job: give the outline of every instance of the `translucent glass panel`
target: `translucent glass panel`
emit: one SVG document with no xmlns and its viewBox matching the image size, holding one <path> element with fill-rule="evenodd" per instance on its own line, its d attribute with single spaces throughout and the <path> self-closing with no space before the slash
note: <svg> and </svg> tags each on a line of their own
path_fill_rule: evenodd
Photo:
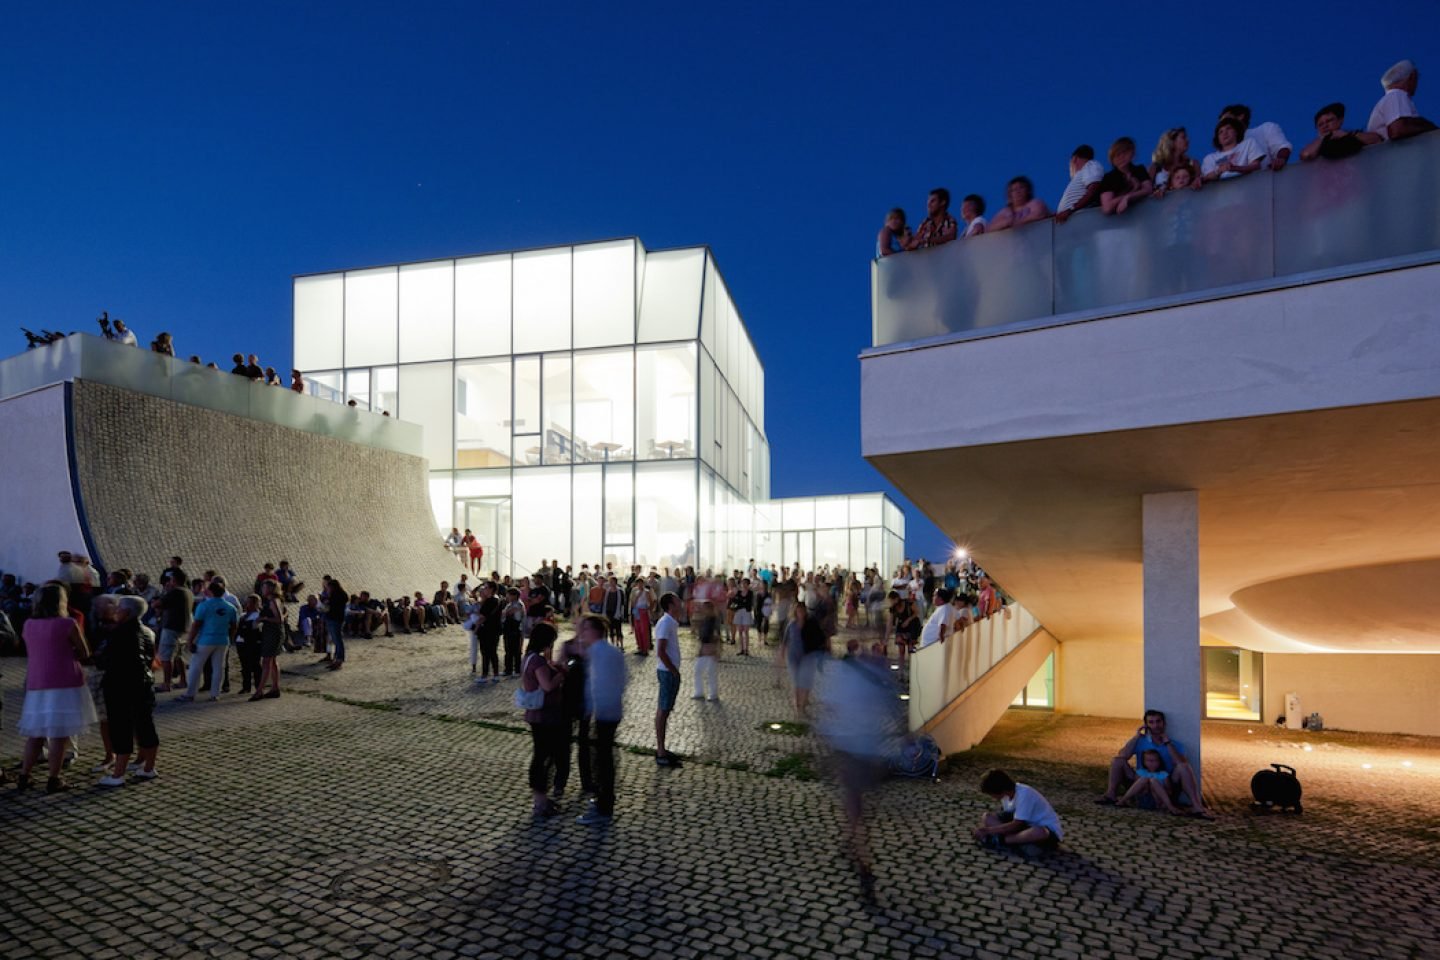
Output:
<svg viewBox="0 0 1440 960">
<path fill-rule="evenodd" d="M 815 505 L 813 500 L 809 499 L 796 498 L 781 501 L 782 515 L 782 528 L 786 530 L 813 529 L 815 525 Z"/>
<path fill-rule="evenodd" d="M 506 254 L 457 260 L 455 270 L 455 354 L 457 358 L 507 355 L 511 353 L 511 256 Z"/>
<path fill-rule="evenodd" d="M 1273 178 L 1276 224 L 1275 273 L 1285 275 L 1431 250 L 1440 249 L 1440 190 L 1436 187 L 1434 172 L 1440 168 L 1440 137 L 1424 136 L 1370 148 L 1350 159 L 1305 164 L 1285 169 L 1286 176 Z"/>
<path fill-rule="evenodd" d="M 453 524 L 452 519 L 454 514 L 453 483 L 451 474 L 432 474 L 429 479 L 429 493 L 431 505 L 437 528 L 447 533 Z"/>
<path fill-rule="evenodd" d="M 866 550 L 867 537 L 865 529 L 850 529 L 849 534 L 850 545 L 848 568 L 853 571 L 861 571 L 868 568 L 870 564 Z"/>
<path fill-rule="evenodd" d="M 320 276 L 295 278 L 293 286 L 294 366 L 303 371 L 343 366 L 344 308 L 344 278 L 341 273 Z"/>
<path fill-rule="evenodd" d="M 692 342 L 683 346 L 638 348 L 636 353 L 637 389 L 637 457 L 645 460 L 695 457 L 697 420 L 696 345 Z"/>
<path fill-rule="evenodd" d="M 714 565 L 716 556 L 716 530 L 717 520 L 715 504 L 716 488 L 716 479 L 712 469 L 702 464 L 700 468 L 699 523 L 701 540 L 700 545 L 700 569 Z"/>
<path fill-rule="evenodd" d="M 544 356 L 542 370 L 542 461 L 548 464 L 570 463 L 573 458 L 575 441 L 572 417 L 572 358 L 567 354 Z"/>
<path fill-rule="evenodd" d="M 399 360 L 407 362 L 452 359 L 454 355 L 454 301 L 455 269 L 453 261 L 404 265 L 399 268 Z"/>
<path fill-rule="evenodd" d="M 518 354 L 571 348 L 572 264 L 571 249 L 567 248 L 513 254 L 513 351 Z"/>
<path fill-rule="evenodd" d="M 849 497 L 849 524 L 854 527 L 862 527 L 879 526 L 883 524 L 882 497 L 877 495 L 867 495 Z"/>
<path fill-rule="evenodd" d="M 847 498 L 839 497 L 837 498 L 818 498 L 815 502 L 815 524 L 816 529 L 825 528 L 843 528 L 849 526 Z"/>
<path fill-rule="evenodd" d="M 716 350 L 715 346 L 717 319 L 716 315 L 717 289 L 721 283 L 714 260 L 707 251 L 705 259 L 705 270 L 700 335 L 701 343 L 713 358 Z"/>
<path fill-rule="evenodd" d="M 883 502 L 884 526 L 891 531 L 903 536 L 904 530 L 904 518 L 899 508 L 891 501 L 886 498 Z"/>
<path fill-rule="evenodd" d="M 432 469 L 449 469 L 452 464 L 453 451 L 452 442 L 454 407 L 454 376 L 452 363 L 444 362 L 401 366 L 399 373 L 399 408 L 395 415 L 409 422 L 419 424 L 423 429 L 423 456 L 429 460 Z"/>
<path fill-rule="evenodd" d="M 639 340 L 643 342 L 697 339 L 701 317 L 701 299 L 706 253 L 703 248 L 647 254 L 645 284 L 640 303 Z"/>
<path fill-rule="evenodd" d="M 509 496 L 511 492 L 511 470 L 504 468 L 497 469 L 460 472 L 455 475 L 454 495 L 457 499 L 472 498 L 489 498 Z"/>
<path fill-rule="evenodd" d="M 370 371 L 365 369 L 347 371 L 345 375 L 345 395 L 347 402 L 352 399 L 356 401 L 358 408 L 366 410 L 370 410 Z"/>
<path fill-rule="evenodd" d="M 1217 183 L 1200 192 L 1180 191 L 1142 204 L 1120 217 L 1084 212 L 1054 231 L 1055 313 L 1063 313 L 1097 308 L 1257 280 L 1272 275 L 1271 175 L 1253 175 Z"/>
<path fill-rule="evenodd" d="M 646 566 L 675 567 L 694 555 L 697 520 L 696 489 L 696 465 L 692 460 L 682 463 L 647 463 L 637 465 L 635 483 L 635 561 Z"/>
<path fill-rule="evenodd" d="M 575 455 L 578 461 L 603 462 L 634 458 L 634 354 L 633 349 L 577 353 L 574 358 L 574 415 Z"/>
<path fill-rule="evenodd" d="M 393 416 L 398 407 L 398 370 L 394 367 L 381 367 L 373 370 L 371 383 L 372 393 L 372 408 L 378 412 L 388 412 Z"/>
<path fill-rule="evenodd" d="M 519 434 L 539 432 L 540 402 L 540 358 L 535 356 L 514 358 L 514 415 L 512 421 L 513 432 Z"/>
<path fill-rule="evenodd" d="M 456 363 L 455 371 L 456 450 L 455 462 L 458 469 L 510 466 L 511 460 L 511 360 L 505 359 Z"/>
<path fill-rule="evenodd" d="M 634 536 L 633 501 L 634 487 L 633 464 L 607 464 L 604 469 L 604 519 L 604 540 L 607 547 L 613 544 L 632 544 Z"/>
<path fill-rule="evenodd" d="M 699 421 L 699 452 L 702 459 L 713 466 L 717 463 L 716 444 L 716 407 L 715 384 L 716 374 L 712 359 L 708 353 L 702 350 L 699 355 L 699 396 L 700 400 Z"/>
<path fill-rule="evenodd" d="M 630 344 L 634 342 L 636 317 L 635 244 L 631 239 L 607 243 L 573 247 L 574 309 L 574 347 L 579 348 Z"/>
<path fill-rule="evenodd" d="M 569 467 L 533 467 L 515 471 L 512 501 L 512 521 L 513 557 L 520 573 L 537 570 L 543 561 L 558 556 L 568 556 L 571 551 L 570 535 L 571 521 L 571 479 Z"/>
<path fill-rule="evenodd" d="M 836 530 L 817 530 L 815 534 L 815 558 L 817 564 L 833 567 L 848 565 L 849 555 L 849 536 L 847 530 L 840 529 Z"/>
<path fill-rule="evenodd" d="M 392 364 L 397 360 L 398 270 L 392 267 L 378 269 L 346 272 L 344 285 L 345 323 L 344 366 L 351 367 Z"/>
<path fill-rule="evenodd" d="M 595 564 L 602 555 L 604 515 L 602 465 L 582 465 L 574 467 L 573 476 L 572 562 L 577 566 L 582 563 Z"/>
</svg>

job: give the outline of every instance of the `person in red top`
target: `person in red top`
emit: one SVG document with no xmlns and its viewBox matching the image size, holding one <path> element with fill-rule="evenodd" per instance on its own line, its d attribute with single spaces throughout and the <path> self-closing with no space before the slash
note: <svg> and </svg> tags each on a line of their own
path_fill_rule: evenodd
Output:
<svg viewBox="0 0 1440 960">
<path fill-rule="evenodd" d="M 468 549 L 469 563 L 469 571 L 478 575 L 482 572 L 483 548 L 478 538 L 468 528 L 462 540 L 462 545 Z"/>
</svg>

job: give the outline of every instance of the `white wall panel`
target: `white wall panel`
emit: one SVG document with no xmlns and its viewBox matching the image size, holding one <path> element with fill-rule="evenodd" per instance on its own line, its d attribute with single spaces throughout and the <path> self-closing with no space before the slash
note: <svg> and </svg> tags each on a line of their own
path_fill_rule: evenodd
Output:
<svg viewBox="0 0 1440 960">
<path fill-rule="evenodd" d="M 631 239 L 607 243 L 576 246 L 573 253 L 574 303 L 574 347 L 579 348 L 630 344 L 634 342 L 636 317 L 635 244 Z"/>
<path fill-rule="evenodd" d="M 294 367 L 306 372 L 343 366 L 344 306 L 344 274 L 337 274 L 296 278 L 293 285 Z"/>
<path fill-rule="evenodd" d="M 697 248 L 648 254 L 640 307 L 639 342 L 693 339 L 697 337 L 701 311 L 701 292 L 706 251 Z"/>
<path fill-rule="evenodd" d="M 567 349 L 571 347 L 572 265 L 571 248 L 559 248 L 513 254 L 513 349 L 515 353 L 523 353 Z"/>
<path fill-rule="evenodd" d="M 457 358 L 508 355 L 511 351 L 511 258 L 509 254 L 463 259 L 456 262 L 455 293 L 455 307 L 456 323 L 455 340 Z"/>
<path fill-rule="evenodd" d="M 397 356 L 398 290 L 398 270 L 394 266 L 376 269 L 346 272 L 345 277 L 345 327 L 344 366 L 349 367 L 394 364 Z"/>
<path fill-rule="evenodd" d="M 400 266 L 399 272 L 399 362 L 443 360 L 454 357 L 454 289 L 455 277 L 453 260 Z"/>
</svg>

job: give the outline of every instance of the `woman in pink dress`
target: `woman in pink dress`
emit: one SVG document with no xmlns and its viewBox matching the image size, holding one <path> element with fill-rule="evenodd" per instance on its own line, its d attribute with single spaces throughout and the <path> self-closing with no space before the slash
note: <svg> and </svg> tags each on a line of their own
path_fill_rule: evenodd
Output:
<svg viewBox="0 0 1440 960">
<path fill-rule="evenodd" d="M 57 582 L 50 582 L 41 587 L 32 618 L 25 623 L 24 639 L 28 653 L 26 687 L 18 731 L 26 739 L 18 788 L 22 790 L 30 787 L 30 774 L 43 745 L 48 740 L 48 768 L 47 794 L 69 789 L 59 775 L 69 739 L 84 732 L 97 721 L 97 713 L 81 665 L 90 654 L 77 623 L 68 616 L 68 598 L 66 588 Z"/>
</svg>

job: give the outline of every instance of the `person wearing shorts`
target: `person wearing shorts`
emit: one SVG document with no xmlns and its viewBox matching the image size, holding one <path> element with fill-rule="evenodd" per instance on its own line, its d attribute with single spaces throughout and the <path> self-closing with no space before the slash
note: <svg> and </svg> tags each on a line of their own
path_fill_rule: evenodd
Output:
<svg viewBox="0 0 1440 960">
<path fill-rule="evenodd" d="M 1001 803 L 1000 812 L 985 813 L 980 824 L 973 832 L 974 839 L 982 846 L 998 850 L 1032 844 L 1044 850 L 1055 849 L 1063 838 L 1063 830 L 1058 816 L 1047 800 L 1035 788 L 1015 781 L 1003 770 L 991 770 L 983 778 L 980 787 L 982 793 Z"/>
<path fill-rule="evenodd" d="M 669 715 L 673 711 L 681 684 L 681 657 L 678 633 L 678 623 L 673 612 L 678 608 L 679 600 L 673 593 L 667 593 L 659 600 L 663 614 L 654 629 L 655 650 L 658 656 L 657 675 L 659 694 L 655 723 L 657 743 L 656 754 L 656 764 L 663 767 L 680 767 L 680 759 L 666 748 L 666 735 Z"/>
</svg>

